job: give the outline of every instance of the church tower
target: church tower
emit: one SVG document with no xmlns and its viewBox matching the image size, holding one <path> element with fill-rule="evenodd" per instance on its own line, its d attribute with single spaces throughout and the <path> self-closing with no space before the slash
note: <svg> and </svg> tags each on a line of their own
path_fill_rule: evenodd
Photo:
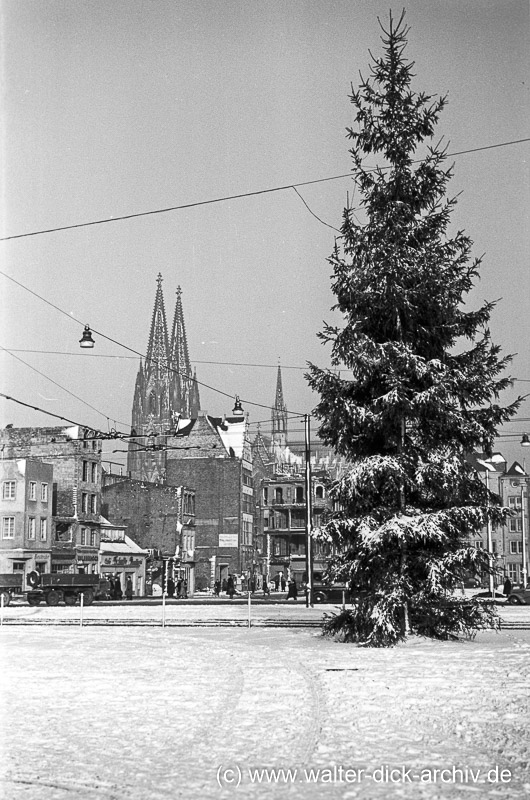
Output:
<svg viewBox="0 0 530 800">
<path fill-rule="evenodd" d="M 272 442 L 274 449 L 281 448 L 285 448 L 287 444 L 287 411 L 283 395 L 281 368 L 279 364 L 278 366 L 275 402 L 272 412 Z"/>
<path fill-rule="evenodd" d="M 180 286 L 177 291 L 177 300 L 171 336 L 169 338 L 162 286 L 162 276 L 159 272 L 145 363 L 141 362 L 137 376 L 133 401 L 131 435 L 139 438 L 130 440 L 127 463 L 127 469 L 132 478 L 152 482 L 161 482 L 165 480 L 166 453 L 163 447 L 169 432 L 175 429 L 179 418 L 189 419 L 197 417 L 200 406 L 200 401 L 195 372 L 192 378 L 185 331 Z"/>
</svg>

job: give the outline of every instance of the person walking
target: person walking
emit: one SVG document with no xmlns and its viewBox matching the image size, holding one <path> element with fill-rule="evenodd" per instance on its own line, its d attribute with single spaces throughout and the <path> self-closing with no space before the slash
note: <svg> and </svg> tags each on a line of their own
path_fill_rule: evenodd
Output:
<svg viewBox="0 0 530 800">
<path fill-rule="evenodd" d="M 127 578 L 126 585 L 126 589 L 125 593 L 126 599 L 128 601 L 132 600 L 133 594 L 133 586 L 131 577 L 130 576 Z"/>
<path fill-rule="evenodd" d="M 504 595 L 507 596 L 511 594 L 512 590 L 512 584 L 509 578 L 510 577 L 507 577 L 504 583 L 503 590 Z"/>
<path fill-rule="evenodd" d="M 175 591 L 175 582 L 172 578 L 168 578 L 167 585 L 167 596 L 171 598 L 174 597 Z"/>
<path fill-rule="evenodd" d="M 265 596 L 270 595 L 268 584 L 267 577 L 265 574 L 263 577 L 263 587 L 262 585 L 263 591 L 263 595 Z"/>
<path fill-rule="evenodd" d="M 286 579 L 282 571 L 280 578 L 281 584 L 281 588 L 282 592 L 284 592 L 286 588 Z"/>
<path fill-rule="evenodd" d="M 228 582 L 226 576 L 222 581 L 221 588 L 222 592 L 226 593 L 227 591 Z"/>
<path fill-rule="evenodd" d="M 292 597 L 297 602 L 298 593 L 298 589 L 296 581 L 294 575 L 289 581 L 287 601 Z"/>
<path fill-rule="evenodd" d="M 235 587 L 234 580 L 232 575 L 229 575 L 227 582 L 227 593 L 231 600 L 233 599 L 235 591 Z"/>
<path fill-rule="evenodd" d="M 187 599 L 188 597 L 188 584 L 186 579 L 184 579 L 182 583 L 182 593 L 183 599 Z"/>
<path fill-rule="evenodd" d="M 219 597 L 221 589 L 221 584 L 220 580 L 216 580 L 214 584 L 214 592 L 215 596 Z"/>
<path fill-rule="evenodd" d="M 274 578 L 275 590 L 277 592 L 279 591 L 280 583 L 280 575 L 281 574 L 277 573 Z"/>
<path fill-rule="evenodd" d="M 182 586 L 182 581 L 180 578 L 177 582 L 176 587 L 177 598 L 181 598 Z"/>
</svg>

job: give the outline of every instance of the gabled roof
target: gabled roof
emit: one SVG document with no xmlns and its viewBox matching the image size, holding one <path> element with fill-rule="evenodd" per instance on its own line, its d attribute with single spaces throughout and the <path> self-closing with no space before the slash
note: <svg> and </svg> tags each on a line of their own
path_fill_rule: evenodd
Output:
<svg viewBox="0 0 530 800">
<path fill-rule="evenodd" d="M 523 477 L 527 475 L 524 469 L 516 460 L 506 472 L 506 475 L 511 476 Z"/>
</svg>

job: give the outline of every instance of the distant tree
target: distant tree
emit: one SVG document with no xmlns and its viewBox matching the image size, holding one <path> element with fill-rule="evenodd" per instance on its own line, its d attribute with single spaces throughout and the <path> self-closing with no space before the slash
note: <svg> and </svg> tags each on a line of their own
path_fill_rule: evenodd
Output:
<svg viewBox="0 0 530 800">
<path fill-rule="evenodd" d="M 446 234 L 456 199 L 444 199 L 452 169 L 443 167 L 447 151 L 431 141 L 446 100 L 411 91 L 412 67 L 404 55 L 408 34 L 403 13 L 397 24 L 390 14 L 388 30 L 382 25 L 383 56 L 372 59 L 370 75 L 351 96 L 357 129 L 347 130 L 352 143 L 353 175 L 361 196 L 360 222 L 350 207 L 344 210 L 341 232 L 329 262 L 333 267 L 332 288 L 345 321 L 343 327 L 325 326 L 320 338 L 332 346 L 332 371 L 311 366 L 307 381 L 321 396 L 315 412 L 321 423 L 318 436 L 349 460 L 349 468 L 331 489 L 341 508 L 324 528 L 340 554 L 333 568 L 334 577 L 347 579 L 360 596 L 352 609 L 328 619 L 324 631 L 377 647 L 394 644 L 413 632 L 441 638 L 473 633 L 482 626 L 496 624 L 493 606 L 480 602 L 458 600 L 455 591 L 468 571 L 488 571 L 488 554 L 470 544 L 488 520 L 500 525 L 507 513 L 497 496 L 487 492 L 466 457 L 476 449 L 490 453 L 498 426 L 514 414 L 522 398 L 505 408 L 497 404 L 499 393 L 512 383 L 500 375 L 511 359 L 492 344 L 487 326 L 494 303 L 486 303 L 476 311 L 464 307 L 464 300 L 478 275 L 480 259 L 471 259 L 471 241 L 462 231 Z M 378 157 L 377 167 L 365 166 L 364 157 Z"/>
</svg>

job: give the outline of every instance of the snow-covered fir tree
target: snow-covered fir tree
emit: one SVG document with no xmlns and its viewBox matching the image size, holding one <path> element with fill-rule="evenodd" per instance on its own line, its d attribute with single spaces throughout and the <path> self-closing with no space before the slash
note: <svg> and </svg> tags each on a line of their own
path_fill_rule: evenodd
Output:
<svg viewBox="0 0 530 800">
<path fill-rule="evenodd" d="M 509 361 L 491 341 L 488 325 L 493 302 L 471 311 L 464 303 L 478 276 L 480 260 L 471 257 L 472 242 L 462 231 L 448 232 L 456 200 L 445 196 L 453 167 L 446 167 L 446 150 L 434 142 L 435 127 L 447 100 L 412 91 L 413 65 L 404 55 L 409 32 L 402 15 L 397 23 L 391 16 L 387 27 L 381 23 L 383 55 L 372 59 L 370 74 L 351 95 L 357 126 L 347 132 L 352 143 L 353 174 L 361 199 L 358 215 L 346 207 L 340 234 L 329 262 L 333 267 L 332 288 L 344 325 L 326 325 L 320 337 L 332 347 L 332 371 L 311 366 L 308 381 L 321 397 L 315 412 L 321 423 L 318 436 L 350 460 L 350 467 L 331 490 L 341 507 L 324 529 L 341 554 L 333 568 L 334 577 L 348 580 L 358 598 L 351 608 L 327 620 L 325 631 L 374 646 L 392 645 L 412 632 L 442 638 L 474 633 L 479 627 L 496 623 L 494 609 L 483 602 L 456 599 L 465 573 L 488 570 L 488 554 L 469 544 L 489 519 L 499 525 L 507 515 L 497 496 L 488 493 L 465 457 L 475 450 L 490 451 L 499 426 L 514 414 L 521 400 L 502 408 L 498 395 L 512 383 L 503 373 Z"/>
</svg>

